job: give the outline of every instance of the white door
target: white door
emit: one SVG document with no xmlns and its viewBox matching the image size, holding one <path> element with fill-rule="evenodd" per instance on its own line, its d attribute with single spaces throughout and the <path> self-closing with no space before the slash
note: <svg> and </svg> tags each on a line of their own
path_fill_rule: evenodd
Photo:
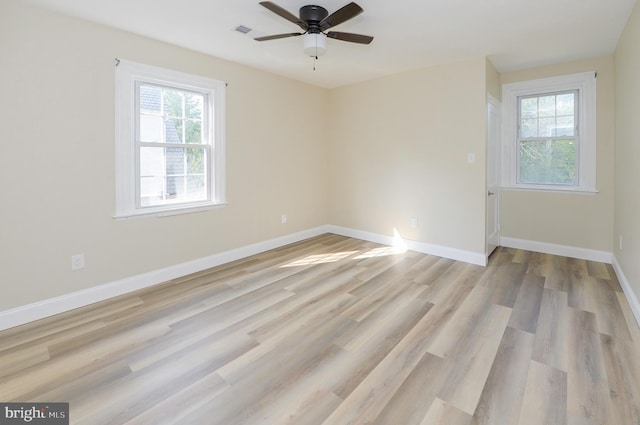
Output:
<svg viewBox="0 0 640 425">
<path fill-rule="evenodd" d="M 500 145 L 501 107 L 499 101 L 489 95 L 487 107 L 487 172 L 487 215 L 486 232 L 487 238 L 486 245 L 486 255 L 489 256 L 499 244 L 500 240 L 500 220 L 499 216 L 500 208 L 500 177 L 499 173 L 500 167 Z"/>
</svg>

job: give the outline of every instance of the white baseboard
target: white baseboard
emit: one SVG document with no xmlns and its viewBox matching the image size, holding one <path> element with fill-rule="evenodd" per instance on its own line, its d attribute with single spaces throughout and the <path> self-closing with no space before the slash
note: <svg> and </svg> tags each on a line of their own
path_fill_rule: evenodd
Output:
<svg viewBox="0 0 640 425">
<path fill-rule="evenodd" d="M 542 242 L 514 238 L 506 237 L 500 237 L 500 246 L 556 255 L 606 263 L 611 265 L 613 258 L 613 254 L 609 252 L 588 249 Z"/>
<path fill-rule="evenodd" d="M 332 233 L 364 240 L 385 245 L 394 245 L 394 237 L 331 225 L 326 225 L 231 250 L 157 270 L 129 277 L 94 287 L 0 312 L 0 330 L 7 329 L 78 308 L 161 283 L 223 264 L 316 236 L 326 233 Z M 408 249 L 419 252 L 474 264 L 485 266 L 487 262 L 486 255 L 474 252 L 409 240 L 402 240 L 404 246 Z"/>
<path fill-rule="evenodd" d="M 102 285 L 0 312 L 0 330 L 7 329 L 148 287 L 223 264 L 326 233 L 332 233 L 364 240 L 385 245 L 394 245 L 394 237 L 360 230 L 331 225 L 326 225 L 231 250 L 150 272 L 129 277 Z M 635 317 L 640 326 L 640 303 L 613 254 L 607 252 L 505 237 L 500 240 L 502 246 L 608 263 L 613 265 Z M 487 265 L 487 258 L 485 254 L 421 242 L 403 239 L 402 243 L 406 248 L 414 251 L 483 266 Z"/>
<path fill-rule="evenodd" d="M 47 317 L 148 287 L 223 264 L 329 232 L 327 225 L 257 243 L 176 265 L 137 275 L 94 287 L 0 312 L 0 331 Z"/>
<path fill-rule="evenodd" d="M 487 256 L 483 253 L 479 253 L 438 245 L 404 239 L 401 241 L 407 249 L 418 252 L 437 256 L 483 266 L 487 265 Z M 330 225 L 326 227 L 328 232 L 386 245 L 394 245 L 394 237 L 375 233 L 337 226 Z"/>
<path fill-rule="evenodd" d="M 637 296 L 631 287 L 621 267 L 613 253 L 608 252 L 540 242 L 506 237 L 501 237 L 500 242 L 501 246 L 538 252 L 605 263 L 612 265 L 635 318 L 640 327 L 640 302 Z"/>
<path fill-rule="evenodd" d="M 614 254 L 612 264 L 627 300 L 628 300 L 630 306 L 633 314 L 639 326 L 640 326 L 640 302 L 637 296 L 632 288 L 623 271 L 617 259 Z"/>
</svg>

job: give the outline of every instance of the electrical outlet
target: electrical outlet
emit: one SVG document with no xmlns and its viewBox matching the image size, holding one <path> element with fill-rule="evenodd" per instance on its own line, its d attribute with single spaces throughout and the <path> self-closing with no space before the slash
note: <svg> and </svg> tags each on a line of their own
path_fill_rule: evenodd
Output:
<svg viewBox="0 0 640 425">
<path fill-rule="evenodd" d="M 411 218 L 410 221 L 410 227 L 416 229 L 418 228 L 418 219 L 416 218 Z"/>
<path fill-rule="evenodd" d="M 467 156 L 467 162 L 470 164 L 472 164 L 476 162 L 476 154 L 473 152 L 469 152 Z"/>
<path fill-rule="evenodd" d="M 286 214 L 282 214 L 281 218 L 281 222 L 282 224 L 286 224 L 287 222 L 287 216 Z"/>
<path fill-rule="evenodd" d="M 72 270 L 76 270 L 81 269 L 85 267 L 85 261 L 84 254 L 77 254 L 71 256 L 71 268 Z"/>
</svg>

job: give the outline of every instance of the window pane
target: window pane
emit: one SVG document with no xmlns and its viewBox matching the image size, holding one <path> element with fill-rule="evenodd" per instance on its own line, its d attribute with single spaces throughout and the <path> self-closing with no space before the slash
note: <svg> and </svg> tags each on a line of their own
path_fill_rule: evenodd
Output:
<svg viewBox="0 0 640 425">
<path fill-rule="evenodd" d="M 204 176 L 188 176 L 187 179 L 187 193 L 190 200 L 202 200 L 206 199 L 206 188 Z"/>
<path fill-rule="evenodd" d="M 205 174 L 206 153 L 204 149 L 196 148 L 188 148 L 187 151 L 187 174 Z"/>
<path fill-rule="evenodd" d="M 184 118 L 184 110 L 183 106 L 184 98 L 184 93 L 181 91 L 169 89 L 163 89 L 163 102 L 164 112 L 167 116 L 171 117 Z"/>
<path fill-rule="evenodd" d="M 556 137 L 570 136 L 575 136 L 575 122 L 573 116 L 564 116 L 562 117 L 558 117 L 557 120 Z"/>
<path fill-rule="evenodd" d="M 199 120 L 194 120 L 188 119 L 186 122 L 186 133 L 185 135 L 187 143 L 196 144 L 203 144 L 202 135 L 202 122 Z"/>
<path fill-rule="evenodd" d="M 185 93 L 185 139 L 187 143 L 200 144 L 204 143 L 203 137 L 202 124 L 204 121 L 204 96 L 200 94 L 190 93 Z"/>
<path fill-rule="evenodd" d="M 164 176 L 164 149 L 155 147 L 142 147 L 140 150 L 140 173 L 141 177 L 156 176 Z"/>
<path fill-rule="evenodd" d="M 141 206 L 148 206 L 160 204 L 164 197 L 164 184 L 163 180 L 164 174 L 164 149 L 153 147 L 142 147 L 140 150 L 140 202 Z"/>
<path fill-rule="evenodd" d="M 141 113 L 150 113 L 161 114 L 161 93 L 162 89 L 160 87 L 147 85 L 139 85 L 139 105 Z"/>
<path fill-rule="evenodd" d="M 185 93 L 185 117 L 200 120 L 202 120 L 203 116 L 203 112 L 204 96 L 200 94 L 190 93 Z"/>
<path fill-rule="evenodd" d="M 519 183 L 530 184 L 576 185 L 576 164 L 577 160 L 575 140 L 571 139 L 563 140 L 521 141 L 519 148 Z"/>
<path fill-rule="evenodd" d="M 555 106 L 556 102 L 556 98 L 556 95 L 546 96 L 539 97 L 539 117 L 551 117 L 556 115 L 556 110 Z"/>
<path fill-rule="evenodd" d="M 202 148 L 154 147 L 140 147 L 140 206 L 154 206 L 174 203 L 207 200 L 206 173 L 206 150 Z"/>
<path fill-rule="evenodd" d="M 140 141 L 145 142 L 163 142 L 163 118 L 160 116 L 144 115 L 140 115 L 140 122 L 139 135 Z"/>
<path fill-rule="evenodd" d="M 523 119 L 521 123 L 521 138 L 527 138 L 538 137 L 538 119 Z"/>
<path fill-rule="evenodd" d="M 138 88 L 138 105 L 139 127 L 138 136 L 140 141 L 147 142 L 163 142 L 163 123 L 161 107 L 161 102 L 162 90 L 159 86 L 141 85 Z"/>
<path fill-rule="evenodd" d="M 564 116 L 569 115 L 573 116 L 575 113 L 575 93 L 568 93 L 562 94 L 557 96 L 556 102 L 557 106 L 557 114 Z"/>
<path fill-rule="evenodd" d="M 138 115 L 139 119 L 138 140 L 144 142 L 175 143 L 186 143 L 201 144 L 208 143 L 203 138 L 204 106 L 205 95 L 159 86 L 140 84 L 138 93 L 139 105 Z"/>
<path fill-rule="evenodd" d="M 183 143 L 183 120 L 179 118 L 167 118 L 165 124 L 166 143 Z"/>
<path fill-rule="evenodd" d="M 522 118 L 537 118 L 538 112 L 538 98 L 524 98 L 521 102 L 521 114 Z"/>
<path fill-rule="evenodd" d="M 182 148 L 166 148 L 166 171 L 167 175 L 177 175 L 175 174 L 183 175 L 185 172 L 185 150 Z"/>
<path fill-rule="evenodd" d="M 141 177 L 140 186 L 141 197 L 140 202 L 142 207 L 145 207 L 153 205 L 157 205 L 162 203 L 164 190 L 163 189 L 163 182 L 162 177 L 148 177 Z"/>
<path fill-rule="evenodd" d="M 184 176 L 168 176 L 166 179 L 166 198 L 170 200 L 179 199 L 185 197 L 185 187 Z"/>
<path fill-rule="evenodd" d="M 538 137 L 555 137 L 556 125 L 556 120 L 554 116 L 549 118 L 540 118 L 539 123 Z"/>
</svg>

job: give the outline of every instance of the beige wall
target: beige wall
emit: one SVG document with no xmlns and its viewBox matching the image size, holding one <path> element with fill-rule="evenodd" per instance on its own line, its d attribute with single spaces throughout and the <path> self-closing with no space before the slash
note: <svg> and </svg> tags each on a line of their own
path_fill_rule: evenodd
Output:
<svg viewBox="0 0 640 425">
<path fill-rule="evenodd" d="M 640 167 L 638 163 L 640 159 L 640 49 L 640 5 L 636 5 L 619 42 L 615 56 L 616 74 L 616 167 L 615 208 L 614 253 L 638 299 L 640 298 Z M 617 241 L 619 236 L 623 236 L 623 249 L 619 250 Z"/>
<path fill-rule="evenodd" d="M 331 204 L 330 219 L 332 224 L 392 236 L 395 227 L 403 238 L 483 254 L 485 250 L 485 179 L 486 99 L 485 62 L 484 58 L 405 73 L 333 90 L 330 99 L 330 180 Z M 476 164 L 467 164 L 468 152 L 476 152 Z M 419 218 L 418 230 L 409 226 L 412 217 Z"/>
<path fill-rule="evenodd" d="M 501 236 L 609 252 L 613 249 L 614 162 L 615 114 L 614 61 L 612 56 L 597 58 L 501 74 L 501 80 L 503 84 L 589 71 L 598 71 L 597 86 L 597 188 L 599 192 L 595 194 L 572 194 L 506 190 L 502 190 L 501 220 L 502 224 Z"/>
<path fill-rule="evenodd" d="M 134 35 L 4 1 L 0 7 L 0 151 L 0 180 L 3 184 L 0 214 L 0 268 L 2 275 L 0 311 L 109 282 L 328 223 L 325 132 L 328 97 L 327 91 Z M 166 67 L 227 81 L 227 131 L 228 207 L 197 214 L 116 221 L 111 218 L 114 213 L 114 57 Z M 86 269 L 70 271 L 70 255 L 79 253 L 86 254 Z M 281 213 L 288 213 L 288 225 L 280 224 Z"/>
</svg>

